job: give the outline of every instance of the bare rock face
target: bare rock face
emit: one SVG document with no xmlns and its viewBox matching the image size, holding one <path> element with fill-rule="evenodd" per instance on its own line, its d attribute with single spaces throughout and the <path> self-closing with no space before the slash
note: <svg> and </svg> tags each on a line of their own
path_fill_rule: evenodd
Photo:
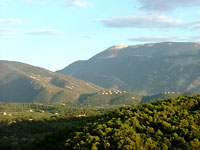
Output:
<svg viewBox="0 0 200 150">
<path fill-rule="evenodd" d="M 129 45 L 121 44 L 120 45 L 116 45 L 111 47 L 110 49 L 115 50 L 121 50 L 123 48 L 129 47 L 127 46 Z"/>
</svg>

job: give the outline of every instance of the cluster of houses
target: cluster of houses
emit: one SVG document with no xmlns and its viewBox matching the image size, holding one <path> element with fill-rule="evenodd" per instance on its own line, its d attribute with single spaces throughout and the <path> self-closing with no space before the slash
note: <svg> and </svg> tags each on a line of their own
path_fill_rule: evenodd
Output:
<svg viewBox="0 0 200 150">
<path fill-rule="evenodd" d="M 126 91 L 114 90 L 107 90 L 109 91 L 104 91 L 97 93 L 103 95 L 108 95 L 119 94 L 128 93 Z"/>
<path fill-rule="evenodd" d="M 76 117 L 85 117 L 87 115 L 85 114 L 80 114 L 76 115 Z"/>
<path fill-rule="evenodd" d="M 181 92 L 162 92 L 162 94 L 173 94 L 178 93 L 176 94 L 181 94 Z"/>
<path fill-rule="evenodd" d="M 19 114 L 17 113 L 4 112 L 0 112 L 0 116 L 8 116 L 12 117 L 13 116 L 17 116 Z M 28 112 L 36 112 L 34 110 L 30 109 L 29 108 Z M 41 113 L 42 113 L 46 112 L 43 110 L 38 111 Z"/>
<path fill-rule="evenodd" d="M 42 110 L 39 110 L 40 113 L 44 113 L 46 111 Z M 29 112 L 35 112 L 35 111 L 31 109 L 29 110 L 27 111 Z M 37 110 L 37 112 L 38 112 L 38 111 Z"/>
<path fill-rule="evenodd" d="M 6 116 L 10 116 L 10 117 L 14 115 L 17 115 L 15 114 L 4 112 L 2 112 L 1 115 Z"/>
</svg>

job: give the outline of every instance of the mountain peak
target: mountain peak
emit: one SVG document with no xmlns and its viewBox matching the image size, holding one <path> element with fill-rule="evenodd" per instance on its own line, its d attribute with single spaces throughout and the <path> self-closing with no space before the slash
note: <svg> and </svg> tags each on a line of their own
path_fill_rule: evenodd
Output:
<svg viewBox="0 0 200 150">
<path fill-rule="evenodd" d="M 194 91 L 199 91 L 200 87 L 200 70 L 199 72 L 200 64 L 200 46 L 198 43 L 184 42 L 163 42 L 159 43 L 152 43 L 132 45 L 117 45 L 109 48 L 99 53 L 87 61 L 83 63 L 76 63 L 76 65 L 71 66 L 60 71 L 59 72 L 84 80 L 91 82 L 108 89 L 117 88 L 115 89 L 121 90 L 132 91 L 138 93 L 144 93 L 151 94 L 169 91 L 177 92 L 181 91 L 185 92 Z"/>
<path fill-rule="evenodd" d="M 130 45 L 120 44 L 118 45 L 116 45 L 109 48 L 112 50 L 122 50 L 120 49 L 125 48 L 129 46 Z"/>
</svg>

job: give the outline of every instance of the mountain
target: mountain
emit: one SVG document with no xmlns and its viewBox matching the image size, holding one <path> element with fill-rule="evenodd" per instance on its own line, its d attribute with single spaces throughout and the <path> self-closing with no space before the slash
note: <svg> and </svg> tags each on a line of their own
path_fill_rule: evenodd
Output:
<svg viewBox="0 0 200 150">
<path fill-rule="evenodd" d="M 51 103 L 65 103 L 72 104 L 79 99 L 78 98 L 82 94 L 98 92 L 104 89 L 93 84 L 60 74 L 52 72 L 48 70 L 41 68 L 18 62 L 4 61 L 0 60 L 0 102 L 28 102 Z"/>
<path fill-rule="evenodd" d="M 91 82 L 102 87 L 110 89 L 116 89 L 130 91 L 138 93 L 153 94 L 164 92 L 181 92 L 200 91 L 200 44 L 196 43 L 184 42 L 165 42 L 163 43 L 155 43 L 136 45 L 119 45 L 111 47 L 89 59 L 84 61 L 78 61 L 71 64 L 62 70 L 57 71 L 57 72 L 77 78 L 87 81 Z"/>
</svg>

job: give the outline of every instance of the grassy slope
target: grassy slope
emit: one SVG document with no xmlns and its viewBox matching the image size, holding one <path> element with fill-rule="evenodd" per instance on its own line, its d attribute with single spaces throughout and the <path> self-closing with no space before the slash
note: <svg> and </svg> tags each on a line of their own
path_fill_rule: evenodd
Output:
<svg viewBox="0 0 200 150">
<path fill-rule="evenodd" d="M 50 71 L 45 69 L 17 62 L 0 61 L 0 71 L 1 69 L 0 76 L 0 101 L 9 102 L 38 102 L 47 103 L 51 102 L 68 103 L 72 103 L 77 100 L 80 94 L 86 93 L 90 93 L 97 92 L 103 89 L 93 84 L 66 76 L 56 73 Z"/>
</svg>

